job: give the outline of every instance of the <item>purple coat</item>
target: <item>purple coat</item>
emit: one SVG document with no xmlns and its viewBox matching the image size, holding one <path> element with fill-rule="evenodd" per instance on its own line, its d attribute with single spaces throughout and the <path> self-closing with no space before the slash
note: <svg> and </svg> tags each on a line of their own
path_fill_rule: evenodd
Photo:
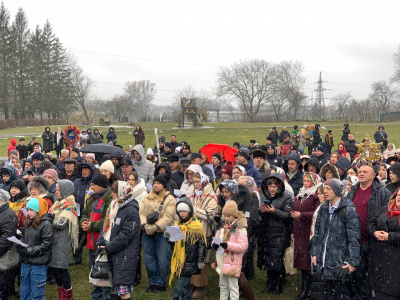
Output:
<svg viewBox="0 0 400 300">
<path fill-rule="evenodd" d="M 312 195 L 304 195 L 301 199 L 298 194 L 295 198 L 293 204 L 293 211 L 299 211 L 301 215 L 299 219 L 294 219 L 293 223 L 294 245 L 294 267 L 304 270 L 311 270 L 311 258 L 309 250 L 310 235 L 312 218 L 315 211 L 318 207 L 320 203 L 318 196 L 318 190 Z"/>
</svg>

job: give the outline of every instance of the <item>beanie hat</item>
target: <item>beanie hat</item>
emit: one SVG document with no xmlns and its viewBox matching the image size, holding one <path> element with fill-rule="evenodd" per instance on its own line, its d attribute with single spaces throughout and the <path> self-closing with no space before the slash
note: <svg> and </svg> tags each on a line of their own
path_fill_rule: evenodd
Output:
<svg viewBox="0 0 400 300">
<path fill-rule="evenodd" d="M 61 198 L 63 199 L 73 194 L 75 190 L 74 185 L 70 180 L 66 179 L 62 180 L 58 180 L 57 183 L 58 186 L 60 191 Z"/>
<path fill-rule="evenodd" d="M 255 145 L 256 141 L 257 140 L 252 139 L 251 141 L 250 139 L 250 143 L 254 143 Z"/>
<path fill-rule="evenodd" d="M 172 149 L 172 146 L 170 142 L 167 142 L 163 145 L 165 146 L 171 149 Z"/>
<path fill-rule="evenodd" d="M 326 185 L 330 186 L 334 192 L 336 196 L 341 197 L 345 189 L 344 184 L 338 179 L 331 179 L 327 181 L 326 180 L 325 185 Z"/>
<path fill-rule="evenodd" d="M 26 206 L 27 209 L 30 209 L 36 211 L 38 214 L 40 209 L 39 200 L 36 198 L 31 198 L 28 202 Z"/>
<path fill-rule="evenodd" d="M 181 211 L 185 211 L 191 213 L 191 209 L 189 205 L 185 202 L 184 201 L 180 201 L 180 203 L 179 201 L 176 208 L 177 212 Z"/>
<path fill-rule="evenodd" d="M 109 187 L 109 183 L 107 177 L 104 175 L 100 173 L 95 173 L 94 177 L 93 175 L 92 183 L 99 186 L 104 188 L 108 188 Z"/>
<path fill-rule="evenodd" d="M 11 150 L 9 153 L 9 155 L 13 154 L 17 156 L 18 156 L 18 151 L 16 150 Z"/>
<path fill-rule="evenodd" d="M 223 208 L 222 213 L 225 216 L 232 216 L 236 218 L 237 218 L 239 213 L 237 203 L 234 201 L 232 200 L 227 202 Z"/>
<path fill-rule="evenodd" d="M 47 169 L 51 169 L 54 165 L 49 161 L 44 160 L 40 162 L 38 172 L 39 170 L 39 174 L 44 174 L 44 173 Z"/>
<path fill-rule="evenodd" d="M 22 179 L 18 179 L 11 182 L 11 183 L 9 187 L 9 191 L 12 187 L 14 187 L 18 188 L 21 192 L 25 190 L 26 188 L 26 186 L 23 180 Z"/>
<path fill-rule="evenodd" d="M 148 148 L 146 154 L 146 156 L 153 155 L 154 155 L 154 153 L 152 149 L 150 148 Z"/>
<path fill-rule="evenodd" d="M 86 157 L 91 157 L 94 161 L 95 159 L 95 154 L 93 153 L 88 153 L 87 152 Z"/>
<path fill-rule="evenodd" d="M 166 174 L 163 173 L 155 177 L 153 182 L 157 181 L 158 182 L 162 184 L 164 188 L 167 188 L 168 184 L 168 179 Z"/>
<path fill-rule="evenodd" d="M 39 152 L 35 152 L 32 156 L 32 160 L 36 160 L 34 159 L 42 161 L 44 160 L 43 154 Z"/>
<path fill-rule="evenodd" d="M 221 169 L 221 173 L 224 173 L 228 175 L 232 178 L 233 167 L 232 164 L 224 164 L 222 168 Z"/>
<path fill-rule="evenodd" d="M 391 171 L 400 178 L 400 164 L 399 162 L 395 162 L 397 163 L 392 164 L 389 169 L 389 171 Z"/>
<path fill-rule="evenodd" d="M 238 142 L 234 142 L 233 145 L 234 146 L 240 147 L 240 143 Z"/>
<path fill-rule="evenodd" d="M 238 152 L 238 156 L 239 155 L 243 157 L 247 160 L 249 160 L 250 156 L 250 153 L 248 148 L 240 148 Z"/>
<path fill-rule="evenodd" d="M 325 152 L 325 148 L 321 145 L 318 145 L 317 150 L 318 151 Z"/>
<path fill-rule="evenodd" d="M 190 150 L 190 145 L 186 144 L 183 144 L 182 146 L 182 150 L 186 149 Z"/>
<path fill-rule="evenodd" d="M 175 152 L 181 152 L 181 147 L 179 146 L 175 148 Z"/>
<path fill-rule="evenodd" d="M 271 149 L 275 150 L 275 146 L 272 144 L 270 144 L 266 146 L 268 151 L 269 148 L 273 148 Z"/>
<path fill-rule="evenodd" d="M 6 191 L 2 189 L 0 189 L 0 200 L 3 202 L 7 202 L 11 197 L 9 193 L 9 192 Z"/>
<path fill-rule="evenodd" d="M 77 153 L 78 155 L 80 151 L 79 148 L 73 148 L 72 151 L 73 152 Z"/>
<path fill-rule="evenodd" d="M 114 174 L 115 170 L 114 165 L 111 160 L 108 160 L 104 162 L 103 163 L 100 167 L 100 171 L 105 170 L 105 171 L 109 171 L 112 174 Z"/>
<path fill-rule="evenodd" d="M 212 157 L 216 157 L 220 162 L 222 161 L 221 156 L 219 153 L 216 153 L 212 154 Z"/>
<path fill-rule="evenodd" d="M 52 169 L 48 169 L 44 171 L 43 174 L 44 177 L 48 177 L 52 178 L 55 181 L 59 180 L 58 179 L 58 174 L 56 170 Z"/>
</svg>

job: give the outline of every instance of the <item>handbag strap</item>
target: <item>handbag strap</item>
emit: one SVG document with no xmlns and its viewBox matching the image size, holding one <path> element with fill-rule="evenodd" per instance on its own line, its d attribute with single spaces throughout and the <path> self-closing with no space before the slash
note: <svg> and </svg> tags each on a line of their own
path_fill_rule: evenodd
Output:
<svg viewBox="0 0 400 300">
<path fill-rule="evenodd" d="M 159 210 L 157 211 L 161 212 L 162 209 L 165 201 L 168 195 L 164 196 L 164 197 L 159 207 Z"/>
</svg>

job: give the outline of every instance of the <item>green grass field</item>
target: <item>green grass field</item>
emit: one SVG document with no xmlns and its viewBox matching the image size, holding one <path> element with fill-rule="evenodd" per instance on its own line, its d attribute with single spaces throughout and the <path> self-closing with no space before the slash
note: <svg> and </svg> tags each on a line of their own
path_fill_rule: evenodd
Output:
<svg viewBox="0 0 400 300">
<path fill-rule="evenodd" d="M 140 124 L 145 132 L 146 138 L 145 143 L 147 147 L 153 148 L 155 141 L 154 127 L 158 128 L 160 137 L 165 136 L 168 142 L 170 134 L 176 134 L 178 141 L 186 140 L 191 146 L 192 151 L 196 151 L 203 146 L 209 143 L 220 143 L 232 145 L 235 141 L 248 145 L 250 139 L 256 139 L 258 143 L 264 144 L 272 126 L 277 126 L 280 133 L 282 126 L 287 125 L 289 132 L 295 123 L 216 123 L 203 124 L 215 128 L 183 129 L 171 129 L 177 125 L 173 123 L 162 123 L 151 122 Z M 274 296 L 270 294 L 265 295 L 260 292 L 265 287 L 266 271 L 256 270 L 256 278 L 251 283 L 256 299 L 293 299 L 299 293 L 300 281 L 299 275 L 289 276 L 282 295 Z M 88 254 L 85 249 L 83 265 L 75 266 L 70 268 L 74 291 L 74 299 L 91 299 L 90 293 L 93 287 L 88 281 Z M 0 131 L 0 156 L 6 156 L 10 137 L 5 138 L 1 136 L 7 134 L 24 135 L 30 133 L 25 137 L 28 141 L 34 135 L 40 137 L 45 127 L 31 127 L 29 128 L 16 128 Z M 153 294 L 144 293 L 147 286 L 147 275 L 142 261 L 142 272 L 143 278 L 140 285 L 136 289 L 132 299 L 142 299 L 157 300 L 172 299 L 173 285 L 165 293 Z M 350 124 L 350 129 L 355 135 L 357 141 L 361 141 L 367 133 L 372 137 L 380 124 Z M 129 144 L 134 144 L 132 133 L 134 128 L 127 128 L 126 124 L 117 124 L 126 127 L 116 128 L 116 132 L 118 136 L 118 143 L 124 147 Z M 212 270 L 208 288 L 205 299 L 219 299 L 218 277 L 216 272 Z M 389 137 L 389 142 L 393 142 L 396 146 L 400 146 L 399 124 L 393 123 L 384 124 Z M 321 134 L 329 129 L 333 130 L 335 146 L 340 140 L 343 122 L 338 123 L 320 123 L 327 129 L 322 129 Z M 58 299 L 56 286 L 46 285 L 46 292 L 47 299 Z M 107 127 L 91 126 L 92 130 L 97 127 L 106 135 Z M 54 132 L 57 126 L 52 126 L 50 130 Z M 301 126 L 304 124 L 296 123 Z"/>
</svg>

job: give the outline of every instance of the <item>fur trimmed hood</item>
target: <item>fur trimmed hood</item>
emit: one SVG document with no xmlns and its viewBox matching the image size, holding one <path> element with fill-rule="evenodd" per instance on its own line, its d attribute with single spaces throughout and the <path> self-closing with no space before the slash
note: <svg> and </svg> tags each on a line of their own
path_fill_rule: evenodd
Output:
<svg viewBox="0 0 400 300">
<path fill-rule="evenodd" d="M 337 167 L 330 163 L 325 163 L 327 164 L 323 165 L 321 169 L 319 174 L 321 178 L 325 181 L 326 179 L 325 175 L 328 170 L 333 174 L 333 178 L 340 179 L 339 173 Z"/>
</svg>

